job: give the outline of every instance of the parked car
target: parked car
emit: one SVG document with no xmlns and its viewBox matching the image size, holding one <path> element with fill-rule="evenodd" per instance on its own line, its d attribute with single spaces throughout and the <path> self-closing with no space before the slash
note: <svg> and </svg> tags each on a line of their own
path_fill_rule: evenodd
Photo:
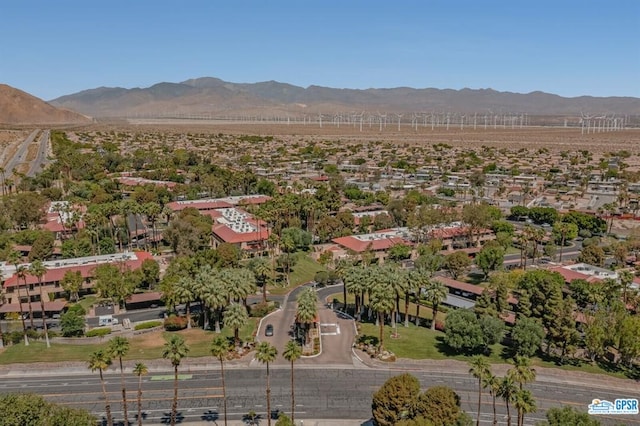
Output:
<svg viewBox="0 0 640 426">
<path fill-rule="evenodd" d="M 265 336 L 273 336 L 274 334 L 274 328 L 272 324 L 267 324 L 265 330 Z"/>
</svg>

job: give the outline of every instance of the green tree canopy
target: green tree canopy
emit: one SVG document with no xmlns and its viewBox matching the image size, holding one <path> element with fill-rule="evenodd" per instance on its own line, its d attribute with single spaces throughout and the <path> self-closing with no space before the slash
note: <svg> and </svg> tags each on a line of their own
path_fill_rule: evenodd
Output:
<svg viewBox="0 0 640 426">
<path fill-rule="evenodd" d="M 569 425 L 582 426 L 600 426 L 602 422 L 585 412 L 581 412 L 574 408 L 569 406 L 564 406 L 562 407 L 554 407 L 547 410 L 546 415 L 547 421 L 538 423 L 539 426 L 565 426 Z"/>
<path fill-rule="evenodd" d="M 2 425 L 7 426 L 84 426 L 96 424 L 98 419 L 86 410 L 66 407 L 46 401 L 43 397 L 33 394 L 10 393 L 0 395 L 0 412 L 2 412 Z"/>
<path fill-rule="evenodd" d="M 445 269 L 449 272 L 454 279 L 458 279 L 460 275 L 464 274 L 471 265 L 472 261 L 466 253 L 461 251 L 457 251 L 446 256 L 445 256 L 443 265 Z"/>
<path fill-rule="evenodd" d="M 532 318 L 520 318 L 517 321 L 511 332 L 511 337 L 514 343 L 513 347 L 516 354 L 527 357 L 533 356 L 540 348 L 543 339 L 545 335 L 544 329 L 539 320 Z"/>
</svg>

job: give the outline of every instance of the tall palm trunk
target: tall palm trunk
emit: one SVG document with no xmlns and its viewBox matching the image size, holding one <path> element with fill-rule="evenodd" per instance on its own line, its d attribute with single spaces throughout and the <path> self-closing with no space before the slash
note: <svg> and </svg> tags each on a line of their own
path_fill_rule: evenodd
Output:
<svg viewBox="0 0 640 426">
<path fill-rule="evenodd" d="M 46 345 L 47 348 L 50 348 L 50 343 L 48 333 L 47 323 L 46 322 L 45 307 L 42 290 L 42 283 L 40 279 L 39 281 L 40 299 L 41 310 L 42 314 L 42 319 L 43 329 L 45 337 Z"/>
<path fill-rule="evenodd" d="M 32 307 L 31 298 L 28 285 L 25 277 L 25 290 L 27 295 L 28 301 L 28 305 L 30 320 L 30 324 L 32 331 L 34 328 L 33 311 Z"/>
<path fill-rule="evenodd" d="M 433 314 L 433 318 L 431 326 L 431 330 L 435 330 L 435 328 L 437 317 L 438 309 L 439 305 L 434 303 L 432 305 Z"/>
<path fill-rule="evenodd" d="M 174 367 L 174 392 L 172 404 L 170 422 L 171 426 L 175 426 L 176 422 L 177 412 L 178 388 L 178 367 L 176 364 Z"/>
<path fill-rule="evenodd" d="M 494 426 L 497 425 L 497 421 L 496 402 L 496 397 L 495 390 L 493 390 L 490 392 L 492 397 L 493 415 L 493 424 Z"/>
<path fill-rule="evenodd" d="M 25 346 L 29 346 L 29 342 L 27 332 L 26 324 L 23 311 L 23 306 L 22 301 L 20 295 L 20 291 L 19 284 L 17 288 L 18 293 L 18 297 L 20 313 L 21 323 L 22 321 L 23 332 L 24 336 Z"/>
<path fill-rule="evenodd" d="M 379 326 L 379 350 L 382 351 L 384 346 L 383 347 L 384 331 L 384 315 L 382 312 L 378 312 L 377 315 Z"/>
<path fill-rule="evenodd" d="M 187 301 L 185 310 L 186 308 L 187 329 L 191 329 L 191 321 L 190 306 L 190 302 L 188 302 Z"/>
<path fill-rule="evenodd" d="M 113 426 L 113 420 L 111 414 L 111 407 L 108 398 L 108 394 L 107 394 L 105 382 L 103 376 L 103 372 L 101 368 L 99 371 L 102 389 L 103 394 L 105 401 L 105 409 L 107 422 L 108 426 Z"/>
<path fill-rule="evenodd" d="M 291 363 L 291 418 L 292 424 L 296 425 L 295 424 L 295 402 L 294 381 L 294 361 L 292 358 Z"/>
<path fill-rule="evenodd" d="M 270 397 L 271 393 L 270 384 L 269 363 L 267 361 L 266 366 L 267 371 L 266 382 L 266 388 L 267 410 L 267 414 L 268 426 L 271 426 L 271 404 Z"/>
<path fill-rule="evenodd" d="M 477 413 L 476 426 L 479 426 L 480 424 L 481 402 L 482 404 L 482 382 L 481 378 L 478 378 L 478 400 Z"/>
<path fill-rule="evenodd" d="M 220 357 L 221 375 L 222 386 L 223 396 L 224 421 L 225 426 L 227 426 L 227 404 L 226 389 L 225 378 L 224 367 L 224 363 L 222 357 Z"/>
<path fill-rule="evenodd" d="M 122 358 L 120 355 L 119 359 L 119 363 L 121 379 L 121 391 L 123 404 L 123 408 L 124 422 L 125 426 L 129 426 L 128 415 L 127 398 L 126 393 L 126 389 L 123 368 Z"/>
<path fill-rule="evenodd" d="M 506 408 L 507 414 L 507 426 L 511 426 L 512 422 L 512 420 L 510 412 L 510 407 L 508 399 L 505 399 Z"/>
<path fill-rule="evenodd" d="M 409 292 L 407 291 L 405 295 L 405 317 L 404 326 L 407 327 L 409 326 Z"/>
<path fill-rule="evenodd" d="M 140 374 L 139 377 L 137 395 L 137 408 L 138 426 L 142 426 L 142 410 L 141 406 L 142 398 L 142 374 Z"/>
</svg>

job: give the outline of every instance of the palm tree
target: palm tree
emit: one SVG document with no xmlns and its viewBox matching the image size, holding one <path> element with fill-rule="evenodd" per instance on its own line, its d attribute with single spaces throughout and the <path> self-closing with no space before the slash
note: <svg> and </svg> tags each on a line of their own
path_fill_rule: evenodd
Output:
<svg viewBox="0 0 640 426">
<path fill-rule="evenodd" d="M 171 426 L 175 426 L 177 414 L 178 388 L 178 368 L 181 362 L 182 358 L 186 357 L 189 350 L 185 343 L 184 339 L 179 335 L 169 335 L 166 339 L 162 355 L 164 359 L 168 359 L 174 368 L 174 391 L 171 414 L 170 421 Z"/>
<path fill-rule="evenodd" d="M 262 257 L 258 257 L 253 261 L 252 265 L 252 269 L 255 275 L 257 280 L 262 284 L 262 295 L 263 303 L 267 303 L 267 286 L 269 279 L 273 274 L 271 262 L 266 258 Z"/>
<path fill-rule="evenodd" d="M 16 267 L 17 298 L 19 302 L 20 316 L 23 328 L 25 346 L 29 346 L 29 342 L 26 325 L 25 318 L 23 311 L 22 299 L 20 295 L 20 279 L 22 278 L 26 284 L 26 280 L 27 268 L 23 265 Z M 31 309 L 28 310 L 31 312 Z M 30 307 L 30 300 L 29 305 Z M 33 321 L 33 319 L 30 320 Z"/>
<path fill-rule="evenodd" d="M 40 301 L 42 316 L 42 321 L 44 333 L 45 335 L 46 347 L 50 349 L 50 344 L 47 326 L 46 320 L 44 299 L 42 289 L 42 280 L 47 271 L 47 269 L 44 265 L 41 260 L 35 260 L 30 266 L 28 272 L 32 275 L 37 277 L 39 287 L 40 297 Z"/>
<path fill-rule="evenodd" d="M 526 270 L 527 252 L 528 238 L 524 231 L 518 235 L 517 238 L 518 245 L 520 246 L 520 259 L 523 271 L 524 270 Z"/>
<path fill-rule="evenodd" d="M 493 375 L 489 370 L 489 374 L 484 378 L 482 386 L 489 389 L 490 394 L 492 398 L 493 416 L 493 424 L 497 425 L 496 400 L 496 396 L 497 398 L 501 383 L 497 376 Z"/>
<path fill-rule="evenodd" d="M 317 300 L 317 294 L 311 287 L 306 287 L 299 294 L 297 298 L 296 321 L 304 326 L 305 340 L 306 344 L 309 340 L 309 332 L 316 319 L 318 313 Z"/>
<path fill-rule="evenodd" d="M 431 325 L 431 330 L 435 330 L 435 326 L 436 322 L 439 305 L 447 298 L 448 290 L 446 286 L 440 282 L 435 280 L 431 280 L 425 287 L 425 299 L 432 305 L 433 313 L 433 319 Z"/>
<path fill-rule="evenodd" d="M 205 322 L 208 322 L 207 313 L 209 310 L 213 310 L 214 318 L 214 329 L 216 333 L 220 333 L 220 320 L 222 309 L 227 305 L 228 301 L 227 289 L 218 271 L 214 271 L 203 278 L 204 282 L 202 288 L 202 293 L 200 296 L 205 305 Z"/>
<path fill-rule="evenodd" d="M 346 279 L 347 275 L 347 271 L 352 264 L 344 259 L 340 259 L 336 264 L 335 268 L 335 272 L 338 277 L 342 280 L 343 284 L 343 293 L 344 309 L 346 313 L 347 284 Z"/>
<path fill-rule="evenodd" d="M 283 356 L 286 360 L 290 362 L 291 370 L 291 422 L 295 425 L 295 403 L 294 380 L 294 362 L 300 358 L 302 354 L 302 348 L 293 340 L 289 340 L 286 345 L 283 352 Z"/>
<path fill-rule="evenodd" d="M 514 366 L 508 370 L 507 374 L 511 376 L 518 385 L 520 390 L 522 390 L 525 383 L 526 384 L 535 381 L 536 375 L 536 370 L 531 367 L 531 361 L 529 358 L 522 356 L 516 356 L 514 359 Z"/>
<path fill-rule="evenodd" d="M 266 387 L 267 409 L 267 414 L 268 426 L 271 426 L 271 405 L 270 397 L 271 391 L 270 386 L 269 363 L 274 361 L 278 353 L 276 348 L 267 342 L 261 342 L 258 346 L 256 352 L 256 359 L 260 362 L 266 365 Z"/>
<path fill-rule="evenodd" d="M 526 389 L 521 389 L 516 392 L 515 397 L 514 405 L 518 411 L 518 419 L 517 426 L 524 426 L 524 415 L 530 413 L 534 413 L 537 409 L 536 403 L 530 390 Z"/>
<path fill-rule="evenodd" d="M 490 366 L 486 358 L 481 356 L 474 356 L 469 362 L 470 367 L 469 372 L 472 376 L 478 380 L 478 411 L 477 415 L 476 426 L 479 426 L 480 422 L 483 383 L 487 377 L 491 375 Z"/>
<path fill-rule="evenodd" d="M 218 335 L 220 336 L 215 337 L 212 343 L 210 348 L 212 355 L 218 359 L 220 363 L 222 381 L 223 399 L 224 418 L 224 422 L 225 426 L 227 425 L 227 409 L 226 388 L 225 381 L 224 364 L 224 360 L 229 351 L 229 342 L 226 337 Z"/>
<path fill-rule="evenodd" d="M 361 306 L 363 301 L 360 295 L 361 295 L 363 288 L 363 280 L 364 272 L 362 267 L 352 266 L 341 269 L 340 275 L 343 282 L 343 294 L 345 305 L 344 309 L 346 313 L 346 292 L 354 294 L 355 298 L 355 303 L 354 316 L 359 320 L 361 316 Z"/>
<path fill-rule="evenodd" d="M 138 426 L 142 426 L 142 411 L 141 407 L 142 393 L 142 376 L 148 373 L 148 367 L 143 363 L 136 363 L 136 364 L 133 370 L 134 374 L 139 377 L 138 378 L 137 405 L 137 409 L 138 411 L 137 415 L 138 421 Z"/>
<path fill-rule="evenodd" d="M 108 350 L 110 357 L 118 357 L 121 379 L 121 389 L 123 405 L 123 412 L 125 425 L 129 424 L 128 420 L 127 399 L 122 358 L 127 354 L 130 348 L 129 340 L 121 336 L 116 336 L 110 340 Z"/>
<path fill-rule="evenodd" d="M 378 350 L 381 351 L 384 349 L 384 319 L 386 313 L 392 311 L 394 307 L 394 293 L 393 289 L 386 278 L 379 275 L 380 280 L 373 282 L 373 286 L 371 287 L 370 302 L 370 306 L 377 314 L 377 323 L 379 327 L 379 341 Z"/>
<path fill-rule="evenodd" d="M 185 303 L 186 307 L 187 329 L 191 329 L 191 323 L 190 304 L 195 300 L 194 285 L 194 280 L 186 276 L 182 276 L 178 281 L 175 286 L 175 295 L 177 303 Z"/>
<path fill-rule="evenodd" d="M 90 356 L 88 368 L 92 371 L 98 370 L 99 372 L 102 389 L 103 396 L 105 401 L 105 408 L 108 426 L 113 426 L 113 420 L 111 414 L 111 409 L 110 405 L 103 375 L 103 371 L 107 369 L 111 364 L 111 359 L 105 351 L 101 350 L 97 350 L 90 354 Z"/>
<path fill-rule="evenodd" d="M 224 326 L 229 328 L 233 328 L 234 332 L 234 340 L 236 345 L 240 344 L 239 343 L 239 329 L 244 326 L 245 326 L 249 318 L 247 310 L 243 305 L 236 303 L 232 303 L 225 309 L 224 320 Z"/>
<path fill-rule="evenodd" d="M 147 220 L 151 223 L 152 229 L 152 244 L 157 250 L 157 246 L 156 235 L 157 235 L 156 228 L 156 224 L 159 217 L 161 213 L 161 206 L 156 202 L 146 202 L 142 207 L 143 212 L 147 216 Z M 145 244 L 149 241 L 148 236 L 145 240 Z"/>
<path fill-rule="evenodd" d="M 511 426 L 510 402 L 512 404 L 515 400 L 515 396 L 518 391 L 518 386 L 516 382 L 511 375 L 507 374 L 507 376 L 502 379 L 499 385 L 497 396 L 500 396 L 505 402 L 507 414 L 507 426 Z"/>
<path fill-rule="evenodd" d="M 389 281 L 395 295 L 395 305 L 394 312 L 392 312 L 392 327 L 395 328 L 397 317 L 399 316 L 400 306 L 400 299 L 402 294 L 408 293 L 408 274 L 406 269 L 399 269 L 397 265 L 393 264 L 390 268 L 387 273 L 390 274 Z M 405 310 L 405 320 L 408 314 Z"/>
</svg>

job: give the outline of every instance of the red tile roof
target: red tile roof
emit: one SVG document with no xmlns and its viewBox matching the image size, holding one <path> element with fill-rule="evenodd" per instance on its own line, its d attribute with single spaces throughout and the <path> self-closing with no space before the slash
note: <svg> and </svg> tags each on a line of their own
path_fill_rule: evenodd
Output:
<svg viewBox="0 0 640 426">
<path fill-rule="evenodd" d="M 84 279 L 91 278 L 96 267 L 107 262 L 97 263 L 92 263 L 54 268 L 50 268 L 43 277 L 42 281 L 44 285 L 61 281 L 67 271 L 79 271 Z M 154 258 L 149 252 L 135 252 L 137 260 L 127 260 L 124 264 L 126 268 L 133 270 L 138 269 L 144 260 Z M 17 282 L 17 275 L 14 274 L 4 281 L 4 288 L 14 287 L 18 285 L 23 286 L 25 282 L 21 279 L 19 285 Z M 27 284 L 38 284 L 38 278 L 27 273 L 26 278 Z"/>
<path fill-rule="evenodd" d="M 162 292 L 147 292 L 143 293 L 138 293 L 134 294 L 127 298 L 125 302 L 128 304 L 141 303 L 143 302 L 156 301 L 160 300 L 162 296 Z"/>
<path fill-rule="evenodd" d="M 446 286 L 452 288 L 474 294 L 481 295 L 485 288 L 475 285 L 455 280 L 451 278 L 447 277 L 438 276 L 433 278 L 435 280 L 440 282 Z"/>
<path fill-rule="evenodd" d="M 556 267 L 549 268 L 550 271 L 557 272 L 562 275 L 566 283 L 570 283 L 572 281 L 576 279 L 580 279 L 585 280 L 592 283 L 595 282 L 601 282 L 602 280 L 596 277 L 578 272 L 564 267 L 560 266 Z"/>
<path fill-rule="evenodd" d="M 19 303 L 11 304 L 5 304 L 0 307 L 0 313 L 9 313 L 16 312 L 29 313 L 29 306 L 26 302 L 22 304 L 22 311 Z M 66 300 L 55 300 L 55 301 L 44 302 L 45 308 L 45 312 L 59 312 L 66 306 L 67 302 Z M 41 312 L 41 307 L 40 303 L 32 303 L 32 311 Z"/>
<path fill-rule="evenodd" d="M 254 232 L 240 233 L 234 231 L 224 224 L 216 224 L 212 226 L 212 231 L 216 237 L 218 237 L 221 241 L 234 244 L 241 243 L 247 243 L 255 241 L 260 241 L 267 240 L 271 232 L 269 229 L 262 228 L 258 231 Z"/>
<path fill-rule="evenodd" d="M 177 201 L 168 203 L 167 205 L 171 210 L 176 211 L 180 211 L 187 208 L 194 208 L 198 210 L 212 210 L 226 208 L 230 208 L 234 206 L 228 202 L 222 201 L 203 200 L 201 201 L 186 202 L 186 203 Z"/>
</svg>

